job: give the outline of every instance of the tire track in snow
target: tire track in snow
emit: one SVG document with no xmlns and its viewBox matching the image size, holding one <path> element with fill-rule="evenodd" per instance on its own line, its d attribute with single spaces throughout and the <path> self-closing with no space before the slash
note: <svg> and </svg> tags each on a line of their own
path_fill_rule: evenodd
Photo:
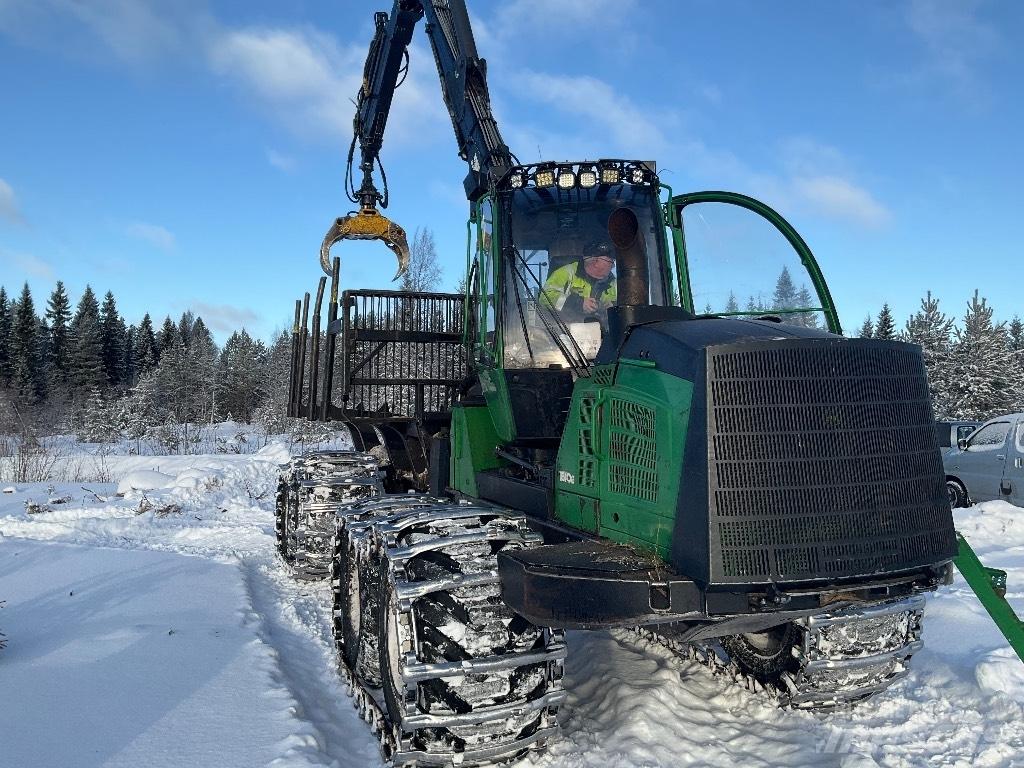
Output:
<svg viewBox="0 0 1024 768">
<path fill-rule="evenodd" d="M 358 715 L 347 689 L 336 670 L 336 656 L 331 630 L 330 595 L 328 585 L 318 582 L 297 582 L 289 578 L 276 558 L 241 559 L 240 566 L 253 611 L 259 619 L 259 636 L 273 650 L 281 675 L 280 683 L 288 689 L 301 708 L 294 714 L 310 723 L 311 733 L 303 737 L 298 735 L 287 745 L 285 754 L 271 765 L 292 765 L 294 758 L 301 756 L 313 764 L 344 768 L 364 768 L 382 765 L 376 740 L 372 738 L 369 727 Z"/>
</svg>

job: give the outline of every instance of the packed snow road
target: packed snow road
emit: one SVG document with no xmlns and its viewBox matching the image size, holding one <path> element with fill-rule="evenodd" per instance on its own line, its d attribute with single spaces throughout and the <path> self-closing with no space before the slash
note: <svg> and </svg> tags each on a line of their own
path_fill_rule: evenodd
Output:
<svg viewBox="0 0 1024 768">
<path fill-rule="evenodd" d="M 323 584 L 298 583 L 285 576 L 274 551 L 272 508 L 277 465 L 288 457 L 273 445 L 256 456 L 136 457 L 118 466 L 123 497 L 114 496 L 118 485 L 25 485 L 0 497 L 0 627 L 10 643 L 0 654 L 0 691 L 5 705 L 0 724 L 0 767 L 133 766 L 335 766 L 342 768 L 381 765 L 377 749 L 335 672 L 328 591 Z M 546 753 L 521 763 L 519 767 L 616 768 L 684 766 L 1024 766 L 1024 669 L 960 579 L 928 602 L 924 651 L 913 659 L 911 675 L 881 697 L 850 712 L 823 716 L 777 709 L 766 700 L 627 632 L 570 633 L 562 739 Z M 1024 510 L 996 502 L 957 512 L 957 522 L 987 563 L 1009 570 L 1011 603 L 1024 614 Z"/>
</svg>

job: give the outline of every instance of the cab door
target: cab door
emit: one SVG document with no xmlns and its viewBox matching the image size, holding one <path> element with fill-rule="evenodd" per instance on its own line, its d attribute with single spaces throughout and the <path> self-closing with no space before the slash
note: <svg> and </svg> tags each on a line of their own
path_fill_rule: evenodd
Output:
<svg viewBox="0 0 1024 768">
<path fill-rule="evenodd" d="M 1007 450 L 1007 457 L 1004 467 L 1004 474 L 1002 488 L 1004 498 L 1013 504 L 1024 507 L 1024 416 L 1018 420 L 1016 427 L 1016 435 L 1008 441 Z"/>
<path fill-rule="evenodd" d="M 704 191 L 672 197 L 667 211 L 674 242 L 681 301 L 684 307 L 699 315 L 769 317 L 783 323 L 822 328 L 837 334 L 843 333 L 835 306 L 818 264 L 806 242 L 780 214 L 760 201 L 737 193 L 717 191 Z"/>
<path fill-rule="evenodd" d="M 1001 497 L 1000 487 L 1002 483 L 1013 424 L 1011 420 L 1001 419 L 986 423 L 971 435 L 964 450 L 951 457 L 949 473 L 955 475 L 964 483 L 972 500 L 978 502 L 993 500 Z"/>
</svg>

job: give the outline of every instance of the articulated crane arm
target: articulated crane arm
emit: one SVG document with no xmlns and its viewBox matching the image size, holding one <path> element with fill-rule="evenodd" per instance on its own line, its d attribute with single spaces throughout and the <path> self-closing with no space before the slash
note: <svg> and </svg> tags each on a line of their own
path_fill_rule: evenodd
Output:
<svg viewBox="0 0 1024 768">
<path fill-rule="evenodd" d="M 416 23 L 424 17 L 442 87 L 443 96 L 452 121 L 461 156 L 470 166 L 464 184 L 468 200 L 475 201 L 513 164 L 512 155 L 502 139 L 491 109 L 486 79 L 486 62 L 479 58 L 464 0 L 395 0 L 391 15 L 379 11 L 375 16 L 376 29 L 365 64 L 363 82 L 357 97 L 353 140 L 349 152 L 346 190 L 351 200 L 359 204 L 359 210 L 336 220 L 323 240 L 320 256 L 325 274 L 332 275 L 329 253 L 332 245 L 343 239 L 379 239 L 395 252 L 399 262 L 397 278 L 407 269 L 410 256 L 406 235 L 403 229 L 379 213 L 377 206 L 386 208 L 388 204 L 387 182 L 379 156 L 394 93 L 404 79 L 408 66 L 408 48 Z M 359 151 L 360 188 L 355 189 L 352 168 L 357 143 Z M 375 167 L 380 169 L 383 193 L 376 187 L 373 176 Z"/>
</svg>

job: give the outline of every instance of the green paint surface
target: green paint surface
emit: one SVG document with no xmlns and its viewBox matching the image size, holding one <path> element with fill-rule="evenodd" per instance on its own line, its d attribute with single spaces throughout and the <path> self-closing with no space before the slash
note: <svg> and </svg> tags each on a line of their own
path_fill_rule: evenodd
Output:
<svg viewBox="0 0 1024 768">
<path fill-rule="evenodd" d="M 494 454 L 495 447 L 499 442 L 488 407 L 457 405 L 453 408 L 451 430 L 452 454 L 450 483 L 452 488 L 474 497 L 479 496 L 476 481 L 476 472 L 496 468 L 504 463 Z"/>
</svg>

